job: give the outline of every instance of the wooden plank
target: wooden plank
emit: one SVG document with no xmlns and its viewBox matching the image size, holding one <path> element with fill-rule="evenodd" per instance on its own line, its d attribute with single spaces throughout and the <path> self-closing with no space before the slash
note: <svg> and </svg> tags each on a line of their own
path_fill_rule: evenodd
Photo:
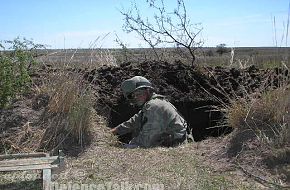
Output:
<svg viewBox="0 0 290 190">
<path fill-rule="evenodd" d="M 43 181 L 43 190 L 50 190 L 51 180 L 51 169 L 43 169 L 42 175 Z"/>
<path fill-rule="evenodd" d="M 34 158 L 39 157 L 45 157 L 50 154 L 46 153 L 36 152 L 38 153 L 26 153 L 16 154 L 0 155 L 0 160 L 11 159 L 25 158 L 29 158 L 34 157 Z"/>
<path fill-rule="evenodd" d="M 45 190 L 50 190 L 51 188 L 51 175 L 52 171 L 51 170 L 52 168 L 56 168 L 64 164 L 64 158 L 61 151 L 60 151 L 58 156 L 51 156 L 50 158 L 49 154 L 43 153 L 36 153 L 20 154 L 4 155 L 0 155 L 0 160 L 3 159 L 0 162 L 0 172 L 7 171 L 11 171 L 30 170 L 42 170 L 43 188 Z M 13 159 L 14 160 L 9 160 L 9 159 Z"/>
<path fill-rule="evenodd" d="M 34 158 L 26 159 L 10 160 L 0 161 L 0 169 L 1 167 L 16 166 L 20 166 L 35 165 L 46 164 L 57 163 L 59 159 L 58 160 L 58 156 L 51 156 L 53 157 L 48 157 Z"/>
<path fill-rule="evenodd" d="M 19 166 L 14 166 L 4 167 L 0 167 L 0 172 L 7 171 L 16 171 L 31 170 L 37 170 L 44 169 L 57 168 L 58 166 L 59 165 L 49 164 L 38 164 L 40 165 L 35 165 Z"/>
</svg>

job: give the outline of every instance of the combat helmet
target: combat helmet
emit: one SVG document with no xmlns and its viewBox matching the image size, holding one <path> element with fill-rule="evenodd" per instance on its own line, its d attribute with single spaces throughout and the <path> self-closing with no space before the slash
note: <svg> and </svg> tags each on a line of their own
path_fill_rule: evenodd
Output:
<svg viewBox="0 0 290 190">
<path fill-rule="evenodd" d="M 126 80 L 121 84 L 121 88 L 124 96 L 129 99 L 131 98 L 127 96 L 131 95 L 134 91 L 135 91 L 142 88 L 149 88 L 153 90 L 155 90 L 154 89 L 150 81 L 144 77 L 140 76 L 135 76 L 131 78 Z"/>
</svg>

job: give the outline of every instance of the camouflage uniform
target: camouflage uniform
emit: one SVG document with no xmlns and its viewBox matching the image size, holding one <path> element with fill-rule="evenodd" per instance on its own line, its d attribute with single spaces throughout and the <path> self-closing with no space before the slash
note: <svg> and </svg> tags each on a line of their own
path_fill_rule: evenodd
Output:
<svg viewBox="0 0 290 190">
<path fill-rule="evenodd" d="M 147 147 L 162 146 L 174 146 L 186 141 L 186 133 L 187 123 L 177 111 L 175 107 L 168 101 L 166 100 L 164 96 L 158 95 L 154 93 L 150 100 L 145 103 L 140 111 L 127 121 L 117 126 L 117 133 L 121 135 L 132 132 L 133 138 L 129 144 L 147 148 Z"/>
</svg>

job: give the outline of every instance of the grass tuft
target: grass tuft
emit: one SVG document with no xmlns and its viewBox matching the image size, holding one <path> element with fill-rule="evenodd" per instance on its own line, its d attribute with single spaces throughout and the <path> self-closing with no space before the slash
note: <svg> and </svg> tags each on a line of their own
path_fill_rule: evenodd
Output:
<svg viewBox="0 0 290 190">
<path fill-rule="evenodd" d="M 229 125 L 240 130 L 250 129 L 256 134 L 260 141 L 269 145 L 277 146 L 282 147 L 290 144 L 290 139 L 290 129 L 289 125 L 290 121 L 289 113 L 290 109 L 290 91 L 287 87 L 282 87 L 277 89 L 263 93 L 260 99 L 254 99 L 250 101 L 241 100 L 233 103 L 228 113 L 228 117 Z"/>
<path fill-rule="evenodd" d="M 92 100 L 91 93 L 87 85 L 82 83 L 81 77 L 64 72 L 60 72 L 55 79 L 55 75 L 51 81 L 51 90 L 52 94 L 50 100 L 48 104 L 48 110 L 45 114 L 44 118 L 47 120 L 48 126 L 46 127 L 46 131 L 42 139 L 41 145 L 43 149 L 67 149 L 66 144 L 70 143 L 70 149 L 73 145 L 83 147 L 87 142 L 89 131 L 92 112 Z"/>
</svg>

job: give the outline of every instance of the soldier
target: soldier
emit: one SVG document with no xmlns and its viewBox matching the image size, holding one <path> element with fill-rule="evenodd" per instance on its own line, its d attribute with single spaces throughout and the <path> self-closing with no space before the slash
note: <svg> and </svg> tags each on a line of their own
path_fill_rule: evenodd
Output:
<svg viewBox="0 0 290 190">
<path fill-rule="evenodd" d="M 129 102 L 141 108 L 141 110 L 127 121 L 120 124 L 116 127 L 110 130 L 114 134 L 123 135 L 127 133 L 133 133 L 133 139 L 124 147 L 130 148 L 141 147 L 145 148 L 159 146 L 166 146 L 166 147 L 178 145 L 186 141 L 187 137 L 187 124 L 183 117 L 179 114 L 177 110 L 164 96 L 154 93 L 154 89 L 149 81 L 145 78 L 141 76 L 136 76 L 126 80 L 121 84 L 121 88 L 124 95 Z"/>
</svg>

